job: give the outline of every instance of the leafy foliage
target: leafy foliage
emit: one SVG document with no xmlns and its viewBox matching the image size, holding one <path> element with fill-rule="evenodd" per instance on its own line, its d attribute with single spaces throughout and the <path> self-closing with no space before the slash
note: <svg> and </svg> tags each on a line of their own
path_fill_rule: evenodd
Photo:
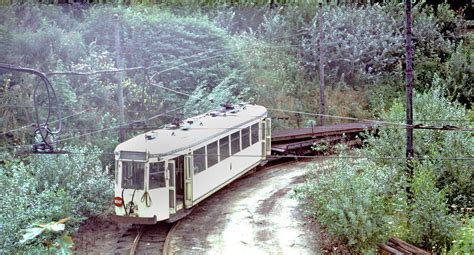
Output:
<svg viewBox="0 0 474 255">
<path fill-rule="evenodd" d="M 353 249 L 363 253 L 374 252 L 378 244 L 382 243 L 390 237 L 391 230 L 401 223 L 396 214 L 400 202 L 404 202 L 404 198 L 391 182 L 395 179 L 397 172 L 393 167 L 379 167 L 374 163 L 367 160 L 354 161 L 349 163 L 342 158 L 329 163 L 330 167 L 338 170 L 323 174 L 315 180 L 309 181 L 295 190 L 295 195 L 303 204 L 308 213 L 324 225 L 331 234 L 346 242 Z"/>
<path fill-rule="evenodd" d="M 19 243 L 26 243 L 36 238 L 40 235 L 45 235 L 57 233 L 61 232 L 65 230 L 65 224 L 63 224 L 69 220 L 69 218 L 59 220 L 58 222 L 51 222 L 47 224 L 38 224 L 37 226 L 26 229 L 22 239 Z M 57 240 L 50 239 L 45 242 L 48 250 L 48 253 L 52 253 L 51 249 L 56 254 L 63 254 L 61 255 L 73 254 L 72 250 L 73 242 L 71 237 L 66 233 L 55 238 Z"/>
<path fill-rule="evenodd" d="M 438 251 L 449 245 L 451 240 L 453 240 L 455 232 L 458 227 L 455 217 L 449 214 L 449 208 L 446 202 L 446 195 L 444 191 L 440 190 L 436 187 L 437 181 L 432 169 L 433 164 L 426 163 L 416 168 L 411 185 L 413 193 L 413 200 L 409 205 L 410 207 L 408 228 L 409 226 L 409 233 L 408 238 L 418 245 Z"/>
<path fill-rule="evenodd" d="M 474 155 L 474 141 L 470 132 L 458 132 L 427 130 L 414 130 L 414 146 L 415 156 L 424 158 L 433 162 L 431 168 L 437 181 L 437 187 L 445 190 L 449 203 L 463 207 L 471 207 L 474 202 L 474 187 L 471 181 L 474 177 L 471 162 L 464 160 L 435 160 L 439 158 L 468 158 Z M 451 102 L 444 96 L 443 89 L 437 88 L 428 93 L 414 93 L 414 123 L 424 123 L 436 126 L 443 126 L 455 123 L 459 126 L 468 128 L 472 126 L 465 109 L 460 104 Z M 371 147 L 368 152 L 373 156 L 403 156 L 405 152 L 405 145 L 396 141 L 403 141 L 406 137 L 404 129 L 394 127 L 381 129 L 378 134 L 378 138 L 372 136 L 367 140 Z M 393 122 L 403 123 L 399 120 L 404 120 L 405 116 L 404 102 L 398 99 L 387 112 L 382 114 L 383 119 Z M 401 170 L 405 165 L 403 161 L 393 162 L 381 159 L 379 164 L 397 164 Z"/>
<path fill-rule="evenodd" d="M 31 243 L 20 243 L 22 230 L 35 223 L 55 221 L 71 216 L 72 220 L 68 221 L 68 225 L 74 227 L 86 217 L 105 214 L 110 208 L 110 199 L 112 195 L 112 182 L 103 170 L 99 160 L 101 150 L 95 149 L 87 149 L 76 147 L 68 148 L 72 155 L 35 155 L 30 157 L 27 163 L 16 161 L 10 162 L 4 166 L 0 166 L 0 182 L 5 195 L 1 197 L 3 208 L 0 213 L 1 231 L 0 247 L 2 247 L 2 253 L 18 252 L 27 250 L 31 252 L 35 249 L 42 249 L 41 243 L 49 237 L 42 237 Z"/>
<path fill-rule="evenodd" d="M 196 1 L 187 9 L 180 0 L 145 7 L 138 4 L 153 4 L 153 1 L 124 1 L 132 6 L 95 5 L 79 7 L 29 4 L 0 7 L 0 61 L 38 69 L 45 72 L 56 70 L 85 72 L 116 68 L 115 25 L 120 27 L 121 57 L 126 67 L 145 66 L 154 68 L 123 73 L 123 81 L 127 122 L 139 121 L 153 128 L 171 120 L 174 113 L 150 121 L 150 116 L 180 107 L 187 116 L 208 110 L 226 102 L 250 101 L 274 108 L 318 112 L 319 94 L 319 21 L 315 1 L 307 1 L 291 6 L 287 0 L 263 5 L 248 1 Z M 415 155 L 424 158 L 415 170 L 415 178 L 411 182 L 415 190 L 414 207 L 407 206 L 403 188 L 407 181 L 401 172 L 405 162 L 383 160 L 385 156 L 404 157 L 404 148 L 399 141 L 405 138 L 404 129 L 381 129 L 378 138 L 369 136 L 367 148 L 360 152 L 381 159 L 356 161 L 350 167 L 336 160 L 333 171 L 320 179 L 322 185 L 309 183 L 297 193 L 299 198 L 322 197 L 309 204 L 307 209 L 324 221 L 341 223 L 330 226 L 333 233 L 346 240 L 359 251 L 370 251 L 390 233 L 438 249 L 452 239 L 457 222 L 446 212 L 446 204 L 472 207 L 474 190 L 471 181 L 474 177 L 468 161 L 441 161 L 436 158 L 469 157 L 473 155 L 473 140 L 469 133 L 420 130 L 415 131 Z M 67 223 L 73 226 L 85 217 L 107 212 L 111 183 L 101 171 L 100 159 L 105 165 L 112 161 L 112 156 L 100 155 L 100 151 L 111 152 L 118 142 L 115 127 L 119 125 L 116 89 L 118 74 L 103 73 L 89 76 L 50 76 L 60 99 L 60 111 L 66 117 L 61 145 L 99 146 L 102 150 L 73 147 L 67 149 L 79 154 L 30 157 L 22 162 L 13 160 L 13 154 L 1 153 L 0 182 L 9 196 L 2 196 L 0 204 L 7 206 L 0 212 L 2 253 L 44 249 L 39 239 L 28 246 L 18 243 L 20 231 L 35 222 L 50 222 L 72 215 L 74 220 Z M 404 62 L 402 5 L 400 1 L 386 1 L 380 6 L 361 1 L 359 7 L 350 6 L 351 0 L 338 5 L 334 3 L 324 7 L 323 20 L 327 114 L 366 118 L 377 114 L 394 123 L 404 119 L 403 100 L 391 101 L 402 92 Z M 472 37 L 462 37 L 463 21 L 445 5 L 438 6 L 434 11 L 422 4 L 414 9 L 415 85 L 419 92 L 441 87 L 427 94 L 415 94 L 415 122 L 443 126 L 452 121 L 424 121 L 433 119 L 454 120 L 461 126 L 469 122 L 462 107 L 452 101 L 458 101 L 470 107 L 473 94 Z M 36 81 L 29 75 L 0 71 L 0 147 L 29 143 L 33 137 L 23 128 L 33 122 L 32 93 Z M 298 126 L 316 121 L 295 116 Z M 275 127 L 290 127 L 292 123 L 273 122 Z M 46 93 L 41 93 L 39 103 L 45 105 Z M 428 235 L 415 234 L 409 229 L 415 229 Z M 45 117 L 46 111 L 43 106 L 38 114 Z M 344 193 L 354 194 L 351 199 L 345 198 Z M 196 12 L 193 7 L 208 6 Z M 163 87 L 192 96 L 171 92 Z M 432 208 L 431 212 L 423 211 L 424 207 Z M 333 201 L 333 196 L 344 202 Z"/>
<path fill-rule="evenodd" d="M 1 6 L 0 19 L 4 21 L 0 30 L 0 38 L 8 48 L 9 54 L 2 55 L 0 61 L 38 69 L 45 71 L 65 71 L 72 70 L 81 72 L 114 69 L 118 52 L 115 46 L 115 25 L 118 24 L 120 31 L 121 55 L 126 67 L 144 66 L 151 68 L 147 71 L 140 70 L 124 73 L 124 93 L 127 123 L 135 120 L 144 121 L 151 126 L 157 126 L 171 120 L 172 116 L 146 121 L 150 116 L 186 105 L 188 97 L 154 86 L 164 87 L 187 94 L 199 91 L 203 92 L 203 99 L 220 85 L 215 93 L 220 102 L 235 101 L 241 92 L 245 93 L 248 83 L 241 71 L 241 64 L 235 56 L 229 35 L 217 27 L 205 16 L 197 13 L 180 16 L 164 8 L 156 7 L 145 8 L 140 6 L 134 7 L 93 6 L 83 9 L 58 6 L 32 5 Z M 99 115 L 108 115 L 112 118 L 117 118 L 119 110 L 117 103 L 116 86 L 119 75 L 108 73 L 84 76 L 50 76 L 61 103 L 62 116 L 75 116 L 65 121 L 63 136 L 90 132 L 91 130 L 111 127 L 109 123 L 103 123 Z M 11 106 L 0 109 L 3 114 L 2 127 L 7 130 L 32 122 L 31 110 L 26 107 L 23 113 L 22 108 L 10 107 L 18 105 L 32 108 L 32 93 L 35 82 L 32 77 L 24 74 L 10 74 L 2 71 L 0 80 L 6 93 L 2 94 L 3 104 Z M 20 130 L 6 135 L 2 134 L 2 145 L 27 144 L 31 137 Z M 73 140 L 75 144 L 92 144 L 108 150 L 117 144 L 117 138 L 102 144 L 86 136 L 81 139 Z M 40 106 L 40 116 L 46 116 L 45 103 Z M 109 136 L 114 132 L 113 128 L 105 135 Z M 87 109 L 85 113 L 77 113 Z"/>
<path fill-rule="evenodd" d="M 459 228 L 452 246 L 448 254 L 468 254 L 474 250 L 474 217 L 472 218 L 467 218 L 461 228 Z"/>
<path fill-rule="evenodd" d="M 353 87 L 360 87 L 359 82 L 363 82 L 375 75 L 379 75 L 384 72 L 389 72 L 395 69 L 403 52 L 403 38 L 398 30 L 399 20 L 391 16 L 382 9 L 375 7 L 368 7 L 359 9 L 347 8 L 333 8 L 325 10 L 323 14 L 323 28 L 324 38 L 323 45 L 325 58 L 327 59 L 326 70 L 325 74 L 330 79 L 336 81 L 342 81 Z M 316 16 L 308 28 L 310 37 L 302 41 L 303 59 L 306 69 L 310 72 L 317 70 L 319 55 L 318 51 L 319 43 L 318 38 L 319 34 L 318 29 L 319 23 Z"/>
<path fill-rule="evenodd" d="M 399 142 L 405 139 L 405 129 L 389 126 L 380 128 L 377 136 L 368 136 L 366 148 L 354 151 L 351 155 L 367 157 L 367 160 L 356 160 L 349 163 L 343 158 L 327 162 L 331 170 L 321 173 L 316 170 L 322 166 L 316 166 L 307 182 L 295 191 L 296 196 L 303 204 L 309 214 L 313 216 L 334 235 L 345 241 L 356 250 L 366 252 L 376 248 L 387 236 L 397 236 L 426 249 L 439 252 L 450 245 L 459 228 L 459 219 L 450 213 L 449 207 L 454 204 L 463 207 L 473 207 L 473 185 L 471 181 L 474 177 L 471 162 L 463 160 L 443 160 L 446 159 L 470 157 L 474 152 L 474 140 L 469 132 L 436 131 L 432 130 L 414 130 L 415 156 L 423 159 L 414 163 L 414 178 L 407 178 L 405 174 L 406 164 L 405 160 L 397 160 L 396 157 L 403 159 L 405 146 Z M 444 98 L 440 89 L 435 89 L 427 93 L 415 93 L 414 102 L 415 120 L 437 119 L 433 125 L 443 125 L 443 120 L 458 120 L 469 128 L 468 116 L 463 107 Z M 396 102 L 383 116 L 392 122 L 402 119 L 405 111 L 402 103 Z M 407 194 L 405 189 L 408 185 L 413 193 Z"/>
</svg>

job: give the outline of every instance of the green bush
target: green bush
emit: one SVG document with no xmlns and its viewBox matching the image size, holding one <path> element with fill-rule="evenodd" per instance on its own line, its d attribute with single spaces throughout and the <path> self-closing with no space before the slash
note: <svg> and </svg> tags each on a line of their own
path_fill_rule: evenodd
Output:
<svg viewBox="0 0 474 255">
<path fill-rule="evenodd" d="M 448 203 L 461 207 L 472 207 L 474 203 L 474 186 L 471 181 L 474 177 L 474 171 L 472 171 L 472 162 L 468 160 L 442 160 L 452 158 L 457 159 L 470 158 L 474 153 L 474 140 L 470 132 L 456 131 L 443 131 L 414 129 L 414 152 L 416 157 L 424 158 L 433 162 L 431 169 L 435 175 L 436 187 L 446 192 Z M 437 87 L 426 93 L 414 92 L 413 102 L 414 112 L 414 123 L 441 127 L 445 125 L 455 125 L 465 128 L 472 128 L 473 124 L 469 119 L 466 109 L 458 103 L 452 102 L 444 96 L 443 89 Z M 405 153 L 405 143 L 396 141 L 405 141 L 406 135 L 403 126 L 405 115 L 404 98 L 395 101 L 389 111 L 382 113 L 382 118 L 391 123 L 398 123 L 402 126 L 390 125 L 380 129 L 377 137 L 368 137 L 369 146 L 366 153 L 375 157 L 388 157 L 392 156 L 403 157 Z M 405 161 L 395 161 L 380 159 L 377 161 L 380 165 L 389 164 L 397 164 L 400 169 L 404 169 Z"/>
<path fill-rule="evenodd" d="M 331 234 L 347 243 L 351 249 L 364 253 L 374 253 L 377 245 L 384 242 L 389 238 L 391 233 L 403 223 L 398 214 L 402 210 L 405 198 L 397 188 L 401 188 L 404 186 L 393 183 L 396 178 L 397 173 L 396 169 L 388 167 L 380 167 L 368 160 L 356 160 L 349 162 L 345 159 L 336 159 L 328 162 L 330 169 L 327 174 L 317 175 L 295 190 L 295 197 L 299 199 L 306 211 L 325 227 Z M 312 169 L 316 170 L 322 166 L 318 165 Z"/>
<path fill-rule="evenodd" d="M 120 24 L 121 51 L 125 67 L 154 66 L 147 73 L 142 70 L 124 73 L 125 122 L 142 120 L 163 112 L 183 106 L 188 102 L 188 97 L 153 86 L 148 82 L 151 77 L 155 84 L 189 94 L 202 94 L 203 99 L 211 93 L 216 101 L 235 101 L 240 94 L 246 92 L 249 85 L 241 62 L 235 51 L 232 38 L 226 31 L 218 27 L 206 16 L 197 12 L 178 13 L 159 6 L 136 6 L 132 7 L 105 5 L 90 6 L 86 8 L 47 5 L 25 4 L 27 5 L 0 6 L 0 40 L 2 44 L 0 62 L 8 63 L 36 69 L 46 73 L 52 71 L 75 71 L 86 72 L 116 68 L 116 53 L 114 32 L 115 24 Z M 96 75 L 79 76 L 73 75 L 49 76 L 60 102 L 62 116 L 75 115 L 64 122 L 63 136 L 83 133 L 102 128 L 100 116 L 109 113 L 118 120 L 119 110 L 117 102 L 117 74 L 103 73 Z M 33 106 L 32 92 L 35 84 L 33 75 L 1 71 L 0 76 L 0 128 L 7 130 L 30 124 L 32 120 L 31 109 L 19 106 Z M 84 136 L 80 139 L 74 140 L 75 144 L 86 145 L 92 144 L 108 151 L 117 145 L 117 139 L 97 139 Z M 0 139 L 1 146 L 10 145 L 7 140 L 14 140 L 16 144 L 29 144 L 29 137 L 25 130 L 14 132 L 14 138 Z M 172 115 L 150 120 L 147 124 L 155 127 L 174 119 Z M 191 109 L 205 109 L 210 105 L 206 99 L 200 103 L 204 106 Z M 40 117 L 46 115 L 46 107 L 41 107 Z M 77 118 L 76 114 L 85 109 L 91 109 Z M 185 114 L 194 114 L 187 106 Z M 114 123 L 106 123 L 106 129 Z M 118 21 L 113 18 L 117 13 Z M 194 103 L 190 99 L 188 105 Z"/>
<path fill-rule="evenodd" d="M 90 216 L 96 216 L 105 214 L 111 206 L 110 199 L 113 195 L 113 186 L 112 182 L 103 170 L 99 158 L 102 152 L 97 149 L 88 149 L 76 147 L 70 147 L 66 149 L 73 154 L 69 155 L 33 155 L 27 158 L 26 163 L 18 161 L 9 162 L 4 166 L 0 166 L 0 185 L 4 193 L 1 197 L 2 210 L 0 212 L 0 253 L 33 252 L 37 249 L 42 249 L 42 239 L 37 239 L 34 243 L 23 244 L 19 242 L 22 236 L 22 230 L 36 223 L 41 223 L 55 221 L 69 217 L 73 219 L 67 223 L 72 227 L 77 227 L 78 223 Z"/>
<path fill-rule="evenodd" d="M 348 162 L 348 158 L 340 158 L 330 162 L 330 171 L 311 175 L 304 185 L 296 189 L 296 196 L 310 214 L 324 226 L 332 234 L 345 241 L 355 250 L 362 252 L 373 250 L 389 236 L 398 237 L 425 249 L 440 252 L 448 248 L 459 229 L 459 220 L 449 212 L 450 205 L 472 208 L 474 190 L 472 164 L 469 160 L 453 160 L 453 158 L 470 158 L 474 153 L 474 140 L 469 132 L 425 130 L 415 130 L 414 135 L 415 153 L 414 174 L 412 178 L 406 175 L 405 144 L 401 142 L 405 140 L 405 129 L 395 125 L 381 127 L 377 136 L 369 136 L 366 147 L 352 152 L 353 156 L 367 157 L 367 160 L 352 160 Z M 416 120 L 432 120 L 433 125 L 444 125 L 453 119 L 460 120 L 464 127 L 471 128 L 466 111 L 463 107 L 444 98 L 440 89 L 434 89 L 425 94 L 415 93 L 414 99 L 414 115 Z M 404 118 L 405 110 L 402 102 L 396 102 L 383 116 L 393 123 Z M 407 194 L 406 186 L 409 185 L 411 193 Z"/>
<path fill-rule="evenodd" d="M 466 218 L 464 223 L 461 227 L 456 234 L 455 240 L 452 242 L 453 244 L 450 249 L 448 253 L 449 254 L 456 255 L 461 254 L 465 254 L 469 255 L 473 253 L 474 249 L 474 217 L 470 217 L 472 218 Z"/>
<path fill-rule="evenodd" d="M 422 247 L 429 247 L 431 250 L 439 252 L 450 244 L 458 227 L 457 222 L 453 215 L 449 215 L 449 208 L 447 204 L 446 194 L 443 190 L 439 190 L 436 186 L 436 178 L 433 170 L 432 164 L 426 163 L 417 167 L 416 166 L 411 185 L 411 189 L 413 193 L 413 200 L 410 204 L 408 229 L 409 227 L 409 234 L 408 239 Z"/>
</svg>

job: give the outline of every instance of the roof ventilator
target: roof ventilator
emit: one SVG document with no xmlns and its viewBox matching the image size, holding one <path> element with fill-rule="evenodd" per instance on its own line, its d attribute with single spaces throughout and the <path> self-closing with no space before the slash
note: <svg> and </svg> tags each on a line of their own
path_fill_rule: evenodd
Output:
<svg viewBox="0 0 474 255">
<path fill-rule="evenodd" d="M 183 130 L 189 130 L 193 124 L 194 122 L 194 120 L 190 119 L 189 119 L 185 121 L 183 125 L 182 125 L 180 129 Z"/>
<path fill-rule="evenodd" d="M 145 134 L 145 139 L 148 140 L 155 140 L 153 139 L 158 138 L 153 134 L 147 134 L 149 133 Z"/>
</svg>

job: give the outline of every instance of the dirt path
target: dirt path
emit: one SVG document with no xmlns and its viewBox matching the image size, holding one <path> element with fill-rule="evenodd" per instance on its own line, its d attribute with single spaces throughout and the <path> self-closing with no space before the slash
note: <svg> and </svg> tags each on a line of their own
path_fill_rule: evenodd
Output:
<svg viewBox="0 0 474 255">
<path fill-rule="evenodd" d="M 89 219 L 83 223 L 73 237 L 75 249 L 75 254 L 112 254 L 118 245 L 117 242 L 123 233 L 126 233 L 126 230 L 130 228 L 130 225 L 121 225 L 109 220 L 93 218 L 94 219 Z"/>
<path fill-rule="evenodd" d="M 266 168 L 236 181 L 198 205 L 191 214 L 181 222 L 170 243 L 170 250 L 172 254 L 322 254 L 317 226 L 308 222 L 299 210 L 296 201 L 290 197 L 293 188 L 299 183 L 303 182 L 303 176 L 310 161 L 284 163 Z"/>
</svg>

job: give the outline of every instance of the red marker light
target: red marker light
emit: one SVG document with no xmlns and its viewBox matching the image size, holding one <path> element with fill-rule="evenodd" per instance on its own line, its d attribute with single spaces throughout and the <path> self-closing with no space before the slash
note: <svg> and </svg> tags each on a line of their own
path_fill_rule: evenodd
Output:
<svg viewBox="0 0 474 255">
<path fill-rule="evenodd" d="M 114 201 L 115 206 L 120 207 L 124 206 L 123 205 L 123 199 L 120 197 L 116 197 L 115 196 Z"/>
</svg>

